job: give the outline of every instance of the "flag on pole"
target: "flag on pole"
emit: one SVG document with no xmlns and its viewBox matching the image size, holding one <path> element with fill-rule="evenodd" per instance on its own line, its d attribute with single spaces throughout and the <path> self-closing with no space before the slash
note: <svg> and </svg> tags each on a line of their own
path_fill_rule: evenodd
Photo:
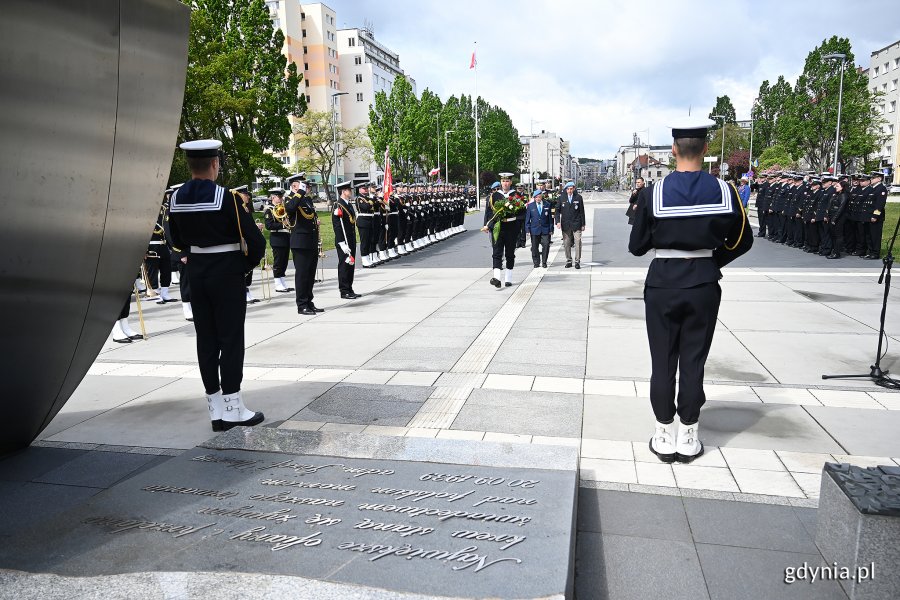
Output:
<svg viewBox="0 0 900 600">
<path fill-rule="evenodd" d="M 391 167 L 389 153 L 389 146 L 385 152 L 385 163 L 383 187 L 383 198 L 385 202 L 388 202 L 393 191 L 393 185 Z"/>
<path fill-rule="evenodd" d="M 474 50 L 471 57 L 470 65 L 470 69 L 472 69 L 476 68 L 477 64 L 476 57 L 476 53 Z"/>
<path fill-rule="evenodd" d="M 430 176 L 434 176 L 439 174 L 440 173 L 440 169 L 436 167 L 428 172 L 429 177 Z"/>
</svg>

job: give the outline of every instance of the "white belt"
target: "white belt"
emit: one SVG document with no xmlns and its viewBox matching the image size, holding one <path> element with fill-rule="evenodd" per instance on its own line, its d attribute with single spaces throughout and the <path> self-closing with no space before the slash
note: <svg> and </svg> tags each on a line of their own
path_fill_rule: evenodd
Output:
<svg viewBox="0 0 900 600">
<path fill-rule="evenodd" d="M 291 233 L 290 230 L 284 229 L 279 229 L 277 230 L 273 230 L 269 232 L 272 233 L 282 233 L 289 234 Z"/>
<path fill-rule="evenodd" d="M 655 249 L 656 258 L 682 258 L 687 259 L 696 258 L 713 257 L 713 250 L 709 249 L 690 250 L 666 249 Z"/>
<path fill-rule="evenodd" d="M 503 222 L 509 222 L 517 220 L 516 217 L 513 217 L 509 218 L 503 219 Z"/>
<path fill-rule="evenodd" d="M 239 243 L 235 243 L 231 244 L 225 244 L 206 247 L 190 246 L 190 253 L 201 254 L 208 254 L 221 253 L 235 251 L 240 251 L 241 247 Z"/>
<path fill-rule="evenodd" d="M 371 217 L 374 215 L 370 213 L 360 213 L 356 215 L 358 216 L 356 217 Z"/>
<path fill-rule="evenodd" d="M 400 214 L 396 211 L 388 213 L 391 215 L 395 215 Z"/>
<path fill-rule="evenodd" d="M 163 241 L 151 241 L 150 240 L 149 245 L 163 245 L 167 242 Z"/>
</svg>

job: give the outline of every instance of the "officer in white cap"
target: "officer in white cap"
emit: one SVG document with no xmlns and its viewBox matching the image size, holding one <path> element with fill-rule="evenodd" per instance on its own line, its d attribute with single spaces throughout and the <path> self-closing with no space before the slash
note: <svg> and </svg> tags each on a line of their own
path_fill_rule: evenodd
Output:
<svg viewBox="0 0 900 600">
<path fill-rule="evenodd" d="M 713 122 L 694 118 L 673 128 L 673 152 L 677 169 L 665 178 L 644 189 L 639 197 L 628 250 L 639 257 L 655 249 L 655 257 L 649 267 L 644 290 L 646 321 L 652 364 L 650 399 L 656 419 L 655 429 L 649 444 L 651 450 L 663 462 L 689 462 L 704 453 L 699 438 L 700 407 L 706 402 L 703 387 L 704 368 L 713 337 L 721 295 L 718 280 L 722 277 L 720 268 L 751 249 L 753 235 L 735 187 L 702 171 L 702 161 L 707 149 L 707 133 Z M 677 407 L 675 393 L 676 368 L 680 373 Z"/>
<path fill-rule="evenodd" d="M 187 253 L 190 270 L 191 302 L 197 339 L 198 363 L 206 394 L 213 431 L 227 430 L 238 425 L 252 426 L 264 421 L 264 413 L 251 411 L 244 406 L 240 391 L 244 358 L 244 325 L 247 306 L 245 299 L 245 275 L 259 263 L 265 253 L 265 240 L 251 214 L 244 210 L 241 195 L 216 184 L 222 158 L 221 151 L 222 143 L 217 140 L 199 140 L 181 143 L 192 177 L 173 194 L 170 201 L 170 227 L 174 245 Z"/>
<path fill-rule="evenodd" d="M 483 231 L 489 232 L 494 229 L 497 235 L 492 238 L 492 256 L 493 276 L 489 283 L 499 289 L 505 283 L 506 287 L 512 286 L 512 275 L 515 262 L 515 251 L 520 229 L 517 216 L 507 208 L 512 194 L 511 185 L 512 173 L 500 173 L 500 182 L 494 182 L 491 187 L 492 191 L 486 204 Z"/>
<path fill-rule="evenodd" d="M 352 201 L 352 181 L 345 181 L 335 185 L 339 196 L 332 210 L 332 224 L 336 249 L 338 257 L 338 285 L 341 298 L 351 300 L 362 296 L 353 292 L 353 284 L 355 272 L 357 239 L 356 234 L 357 215 Z"/>
</svg>

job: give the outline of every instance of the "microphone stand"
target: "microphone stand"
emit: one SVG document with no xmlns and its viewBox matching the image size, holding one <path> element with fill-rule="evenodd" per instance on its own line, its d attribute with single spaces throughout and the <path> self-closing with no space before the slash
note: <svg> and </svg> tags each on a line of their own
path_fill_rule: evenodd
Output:
<svg viewBox="0 0 900 600">
<path fill-rule="evenodd" d="M 900 381 L 895 380 L 888 376 L 888 371 L 882 369 L 881 365 L 883 342 L 886 335 L 885 330 L 886 313 L 891 286 L 891 273 L 894 260 L 892 253 L 893 248 L 900 230 L 900 219 L 898 219 L 886 255 L 883 259 L 883 268 L 877 283 L 884 284 L 883 302 L 880 317 L 880 324 L 875 363 L 870 366 L 870 372 L 861 374 L 822 375 L 822 380 L 833 379 L 866 378 L 870 379 L 877 385 L 888 388 L 900 389 Z"/>
</svg>

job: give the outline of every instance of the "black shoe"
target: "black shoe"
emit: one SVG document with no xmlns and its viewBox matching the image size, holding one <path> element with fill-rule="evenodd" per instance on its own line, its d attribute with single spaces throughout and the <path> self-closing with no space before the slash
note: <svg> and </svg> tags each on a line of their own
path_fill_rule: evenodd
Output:
<svg viewBox="0 0 900 600">
<path fill-rule="evenodd" d="M 132 343 L 132 339 L 128 337 L 121 339 L 119 339 L 113 338 L 113 341 L 119 343 Z"/>
<path fill-rule="evenodd" d="M 298 308 L 298 314 L 308 316 L 314 316 L 317 314 L 316 311 L 308 307 L 303 307 L 305 308 Z"/>
<path fill-rule="evenodd" d="M 547 268 L 547 264 L 546 263 L 542 263 L 542 268 Z"/>
<path fill-rule="evenodd" d="M 134 334 L 136 335 L 128 336 L 130 340 L 143 340 L 144 338 L 145 337 L 141 334 Z"/>
<path fill-rule="evenodd" d="M 505 285 L 507 287 L 511 287 L 513 284 L 510 282 L 506 282 Z"/>
<path fill-rule="evenodd" d="M 539 263 L 536 263 L 532 266 L 535 268 L 539 268 Z"/>
<path fill-rule="evenodd" d="M 756 237 L 761 237 L 759 238 L 766 237 L 764 233 L 758 233 Z"/>
<path fill-rule="evenodd" d="M 649 448 L 652 453 L 658 457 L 661 462 L 668 464 L 675 462 L 677 455 L 677 453 L 666 454 L 660 453 L 655 450 L 652 445 L 652 437 L 648 444 Z"/>
<path fill-rule="evenodd" d="M 352 293 L 356 298 L 360 298 L 364 296 L 355 292 L 351 291 L 351 295 Z"/>
<path fill-rule="evenodd" d="M 321 313 L 325 311 L 326 310 L 317 307 L 312 303 L 308 303 L 308 308 L 312 310 L 316 313 Z"/>
<path fill-rule="evenodd" d="M 494 286 L 499 289 L 501 286 L 501 282 L 496 278 L 491 277 L 490 284 Z"/>
<path fill-rule="evenodd" d="M 830 254 L 825 258 L 830 259 L 838 259 L 842 258 L 841 254 L 833 253 L 831 254 Z"/>
<path fill-rule="evenodd" d="M 875 255 L 871 254 L 866 256 L 863 258 L 870 260 L 878 260 L 881 258 L 877 255 Z"/>
<path fill-rule="evenodd" d="M 341 296 L 342 299 L 347 299 L 352 300 L 357 298 L 359 297 L 355 294 L 351 293 L 342 293 Z"/>
<path fill-rule="evenodd" d="M 565 265 L 565 268 L 570 268 L 572 267 L 572 263 L 571 262 L 567 262 Z"/>
<path fill-rule="evenodd" d="M 287 293 L 294 290 L 292 289 L 294 288 L 285 288 L 287 289 L 282 289 L 280 290 L 276 289 L 275 291 L 278 293 Z"/>
<path fill-rule="evenodd" d="M 580 269 L 580 263 L 576 262 L 574 266 L 575 269 Z"/>
<path fill-rule="evenodd" d="M 677 462 L 684 464 L 690 463 L 697 458 L 704 454 L 704 448 L 702 442 L 698 442 L 700 443 L 700 450 L 697 454 L 693 455 L 684 455 L 676 452 L 675 458 Z"/>
<path fill-rule="evenodd" d="M 212 431 L 217 432 L 225 431 L 224 430 L 223 421 L 220 419 L 216 420 L 211 420 Z"/>
<path fill-rule="evenodd" d="M 222 431 L 227 431 L 237 426 L 254 426 L 264 421 L 264 414 L 261 412 L 256 412 L 254 416 L 244 421 L 234 422 L 222 420 Z"/>
</svg>

